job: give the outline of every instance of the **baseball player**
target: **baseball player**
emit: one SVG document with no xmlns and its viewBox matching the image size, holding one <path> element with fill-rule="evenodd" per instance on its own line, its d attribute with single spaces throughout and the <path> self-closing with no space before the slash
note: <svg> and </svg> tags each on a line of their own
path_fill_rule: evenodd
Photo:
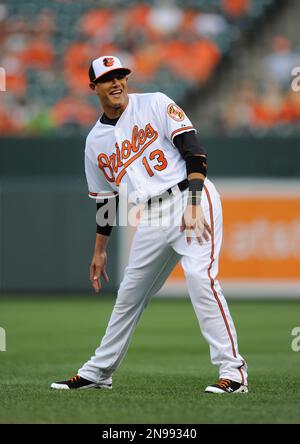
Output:
<svg viewBox="0 0 300 444">
<path fill-rule="evenodd" d="M 182 109 L 163 93 L 128 94 L 127 82 L 130 69 L 123 67 L 119 59 L 113 56 L 104 56 L 93 60 L 89 71 L 90 87 L 99 98 L 104 112 L 87 137 L 85 153 L 85 168 L 90 197 L 96 199 L 98 212 L 106 205 L 117 207 L 119 197 L 125 188 L 130 203 L 142 207 L 140 220 L 132 243 L 129 260 L 105 334 L 95 353 L 78 371 L 77 376 L 65 381 L 52 383 L 51 388 L 64 389 L 112 388 L 112 376 L 127 351 L 134 330 L 151 297 L 158 291 L 180 259 L 185 275 L 189 294 L 203 335 L 209 344 L 211 361 L 219 369 L 219 380 L 204 389 L 209 393 L 247 393 L 247 365 L 238 351 L 237 336 L 229 310 L 217 277 L 222 235 L 222 213 L 220 197 L 213 184 L 207 177 L 207 154 L 197 138 L 193 125 Z M 97 229 L 94 254 L 90 268 L 90 279 L 95 292 L 102 290 L 100 278 L 107 282 L 106 263 L 106 249 L 113 223 L 103 224 L 97 220 Z"/>
</svg>

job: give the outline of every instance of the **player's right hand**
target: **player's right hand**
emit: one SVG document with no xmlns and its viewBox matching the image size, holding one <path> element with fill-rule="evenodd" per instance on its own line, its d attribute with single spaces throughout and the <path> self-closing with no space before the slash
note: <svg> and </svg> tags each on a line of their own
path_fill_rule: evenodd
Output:
<svg viewBox="0 0 300 444">
<path fill-rule="evenodd" d="M 100 278 L 103 277 L 105 282 L 108 283 L 109 279 L 105 269 L 107 261 L 107 257 L 106 252 L 102 252 L 104 253 L 99 253 L 95 254 L 91 262 L 89 275 L 91 283 L 96 293 L 100 292 L 102 288 Z"/>
<path fill-rule="evenodd" d="M 184 213 L 182 217 L 182 221 L 180 229 L 181 232 L 186 231 L 186 239 L 189 246 L 191 243 L 192 230 L 193 231 L 199 243 L 199 244 L 203 244 L 203 241 L 208 241 L 211 234 L 211 229 L 204 217 L 204 213 L 201 205 L 187 205 Z"/>
</svg>

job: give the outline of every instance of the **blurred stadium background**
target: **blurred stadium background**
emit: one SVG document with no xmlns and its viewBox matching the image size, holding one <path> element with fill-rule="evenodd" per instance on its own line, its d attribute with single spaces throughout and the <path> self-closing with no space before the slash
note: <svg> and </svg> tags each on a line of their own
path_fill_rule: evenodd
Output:
<svg viewBox="0 0 300 444">
<path fill-rule="evenodd" d="M 85 0 L 0 0 L 0 77 L 5 69 L 6 79 L 0 85 L 0 324 L 7 332 L 7 352 L 1 354 L 1 387 L 0 422 L 19 423 L 95 422 L 100 423 L 250 423 L 299 422 L 299 354 L 291 350 L 292 330 L 299 324 L 300 264 L 300 93 L 292 89 L 292 68 L 300 67 L 299 24 L 300 2 L 295 0 L 161 0 L 157 1 Z M 87 71 L 91 60 L 105 53 L 113 53 L 132 69 L 129 82 L 131 92 L 163 91 L 177 101 L 189 115 L 209 153 L 209 174 L 222 194 L 224 215 L 224 236 L 220 274 L 227 298 L 251 298 L 256 300 L 230 301 L 230 307 L 238 330 L 240 350 L 250 367 L 250 394 L 245 398 L 215 400 L 202 394 L 202 389 L 216 377 L 216 370 L 210 365 L 207 345 L 201 337 L 190 303 L 182 298 L 172 302 L 157 298 L 147 310 L 134 337 L 125 362 L 117 373 L 111 393 L 53 393 L 49 388 L 50 382 L 70 377 L 92 353 L 105 329 L 114 301 L 112 297 L 93 297 L 87 275 L 95 238 L 95 204 L 87 196 L 83 162 L 85 136 L 101 112 L 88 87 Z M 115 227 L 109 244 L 108 264 L 109 284 L 104 287 L 107 295 L 116 294 L 127 258 L 132 229 Z M 181 269 L 177 267 L 163 290 L 164 295 L 188 296 Z M 75 299 L 77 293 L 85 296 Z"/>
<path fill-rule="evenodd" d="M 1 293 L 61 292 L 72 293 L 90 291 L 87 275 L 93 247 L 95 228 L 95 207 L 87 197 L 83 165 L 84 139 L 99 114 L 98 102 L 88 88 L 87 70 L 91 60 L 105 53 L 118 55 L 132 70 L 129 81 L 131 92 L 163 91 L 179 103 L 189 115 L 209 153 L 209 175 L 216 183 L 223 197 L 224 215 L 224 242 L 220 276 L 229 296 L 300 296 L 300 150 L 300 93 L 292 89 L 292 69 L 300 65 L 300 51 L 298 33 L 299 2 L 292 0 L 195 0 L 125 1 L 27 0 L 0 0 L 0 66 L 6 71 L 6 91 L 0 91 L 0 190 L 1 228 L 0 285 Z M 110 243 L 109 266 L 110 283 L 105 289 L 111 293 L 117 289 L 127 257 L 131 230 L 116 228 Z M 178 267 L 164 289 L 165 294 L 186 294 L 181 271 Z"/>
</svg>

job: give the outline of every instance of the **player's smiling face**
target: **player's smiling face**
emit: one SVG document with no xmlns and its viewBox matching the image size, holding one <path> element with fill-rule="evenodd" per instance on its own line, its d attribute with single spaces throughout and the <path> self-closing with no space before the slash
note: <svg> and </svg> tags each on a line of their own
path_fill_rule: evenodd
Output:
<svg viewBox="0 0 300 444">
<path fill-rule="evenodd" d="M 94 89 L 100 100 L 103 107 L 105 113 L 109 116 L 110 113 L 118 110 L 123 112 L 126 107 L 128 103 L 128 97 L 127 93 L 128 89 L 127 84 L 127 77 L 123 73 L 118 72 L 114 73 L 110 73 L 110 75 L 105 77 L 92 85 L 95 85 Z"/>
</svg>

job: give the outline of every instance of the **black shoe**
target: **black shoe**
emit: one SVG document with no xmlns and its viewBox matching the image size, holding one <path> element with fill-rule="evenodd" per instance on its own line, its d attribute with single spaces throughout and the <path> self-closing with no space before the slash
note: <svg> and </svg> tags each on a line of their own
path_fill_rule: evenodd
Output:
<svg viewBox="0 0 300 444">
<path fill-rule="evenodd" d="M 78 375 L 66 381 L 56 382 L 51 384 L 51 388 L 56 389 L 62 389 L 66 390 L 77 389 L 84 389 L 95 388 L 99 389 L 101 388 L 108 389 L 112 389 L 112 384 L 97 384 L 83 378 Z"/>
<path fill-rule="evenodd" d="M 247 386 L 237 382 L 228 379 L 220 378 L 217 383 L 214 384 L 210 386 L 206 387 L 205 392 L 208 393 L 222 394 L 225 393 L 248 393 L 248 388 Z"/>
</svg>

